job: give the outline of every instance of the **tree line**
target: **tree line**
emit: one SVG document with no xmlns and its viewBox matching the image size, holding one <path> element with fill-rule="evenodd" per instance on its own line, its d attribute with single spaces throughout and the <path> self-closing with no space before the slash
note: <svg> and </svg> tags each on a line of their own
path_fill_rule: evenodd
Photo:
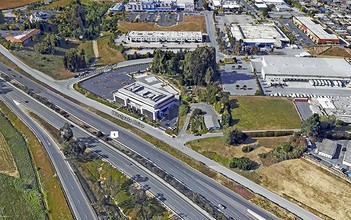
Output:
<svg viewBox="0 0 351 220">
<path fill-rule="evenodd" d="M 168 75 L 179 75 L 180 79 L 181 85 L 190 86 L 204 86 L 209 85 L 215 81 L 218 77 L 216 60 L 216 56 L 215 49 L 211 47 L 199 47 L 192 51 L 180 51 L 176 53 L 169 51 L 155 50 L 153 61 L 151 67 L 151 72 L 155 74 Z"/>
</svg>

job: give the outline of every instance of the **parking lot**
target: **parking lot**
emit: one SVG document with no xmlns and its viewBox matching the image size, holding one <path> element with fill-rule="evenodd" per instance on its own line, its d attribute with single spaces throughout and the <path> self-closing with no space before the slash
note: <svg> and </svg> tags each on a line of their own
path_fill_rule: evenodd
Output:
<svg viewBox="0 0 351 220">
<path fill-rule="evenodd" d="M 167 27 L 172 26 L 179 22 L 183 21 L 183 13 L 181 12 L 132 12 L 128 13 L 125 19 L 125 21 L 130 22 L 152 22 L 158 24 L 156 25 Z"/>
<path fill-rule="evenodd" d="M 105 99 L 109 100 L 113 100 L 113 93 L 124 86 L 130 84 L 136 80 L 132 78 L 128 74 L 146 70 L 150 64 L 140 64 L 138 65 L 130 66 L 126 67 L 122 67 L 99 75 L 91 78 L 80 83 L 81 87 Z"/>
<path fill-rule="evenodd" d="M 313 86 L 308 82 L 303 82 L 297 83 L 287 82 L 288 86 L 270 86 L 266 81 L 259 77 L 260 84 L 263 89 L 265 95 L 277 96 L 294 97 L 351 97 L 351 88 L 341 87 L 319 86 Z"/>
<path fill-rule="evenodd" d="M 258 88 L 255 77 L 252 72 L 251 68 L 250 63 L 244 62 L 239 63 L 241 64 L 228 64 L 220 68 L 220 70 L 222 78 L 222 82 L 223 90 L 230 93 L 230 95 L 254 95 L 256 91 Z"/>
<path fill-rule="evenodd" d="M 303 47 L 307 46 L 311 46 L 315 44 L 310 38 L 293 23 L 292 19 L 280 19 L 280 20 L 285 27 L 296 37 L 296 42 L 294 43 Z"/>
</svg>

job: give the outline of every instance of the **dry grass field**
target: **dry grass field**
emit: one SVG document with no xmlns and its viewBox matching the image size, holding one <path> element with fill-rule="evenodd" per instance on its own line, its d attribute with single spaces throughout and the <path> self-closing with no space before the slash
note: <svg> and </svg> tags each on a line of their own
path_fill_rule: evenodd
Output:
<svg viewBox="0 0 351 220">
<path fill-rule="evenodd" d="M 351 199 L 350 185 L 346 182 L 311 163 L 303 159 L 287 160 L 267 167 L 260 167 L 258 171 L 259 174 L 262 178 L 262 185 L 271 190 L 283 196 L 291 197 L 296 201 L 301 203 L 315 210 L 332 219 L 351 219 Z"/>
<path fill-rule="evenodd" d="M 316 47 L 311 47 L 307 48 L 308 52 L 312 54 L 313 55 L 320 57 L 334 57 L 347 58 L 351 58 L 351 49 L 346 48 L 338 46 L 314 46 Z"/>
<path fill-rule="evenodd" d="M 118 27 L 122 32 L 135 31 L 200 31 L 204 33 L 206 33 L 206 26 L 205 17 L 203 16 L 184 16 L 184 20 L 176 25 L 171 27 L 164 27 L 158 26 L 154 23 L 148 22 L 141 23 L 143 22 L 136 23 L 126 22 L 120 22 L 118 23 Z"/>
<path fill-rule="evenodd" d="M 99 58 L 97 62 L 97 65 L 106 65 L 113 64 L 124 61 L 124 58 L 121 52 L 110 47 L 109 47 L 108 43 L 110 38 L 110 35 L 105 35 L 97 40 L 98 49 L 99 53 Z"/>
<path fill-rule="evenodd" d="M 14 8 L 22 6 L 33 3 L 43 1 L 41 0 L 1 0 L 0 9 L 7 9 Z"/>
<path fill-rule="evenodd" d="M 288 140 L 288 137 L 257 138 L 256 142 L 250 144 L 254 145 L 258 144 L 254 150 L 248 153 L 242 153 L 242 146 L 229 146 L 224 143 L 224 139 L 220 137 L 204 139 L 187 143 L 186 145 L 226 166 L 232 158 L 245 156 L 256 162 L 260 165 L 259 168 L 253 171 L 235 171 L 242 175 L 280 195 L 297 203 L 302 204 L 303 207 L 308 209 L 324 219 L 351 219 L 351 211 L 349 208 L 351 205 L 351 200 L 347 199 L 351 197 L 351 193 L 349 183 L 309 162 L 304 159 L 289 160 L 268 166 L 262 165 L 259 154 L 268 152 L 280 143 Z"/>
<path fill-rule="evenodd" d="M 2 133 L 0 131 L 0 173 L 15 177 L 19 177 L 19 174 L 17 169 L 16 164 L 13 157 L 11 153 L 8 145 Z"/>
</svg>

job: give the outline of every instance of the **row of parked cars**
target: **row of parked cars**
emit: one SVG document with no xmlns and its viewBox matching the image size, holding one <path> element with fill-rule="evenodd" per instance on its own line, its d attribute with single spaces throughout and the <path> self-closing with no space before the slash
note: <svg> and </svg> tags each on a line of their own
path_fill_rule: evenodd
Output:
<svg viewBox="0 0 351 220">
<path fill-rule="evenodd" d="M 343 82 L 334 80 L 309 80 L 309 83 L 313 86 L 322 86 L 339 87 L 344 87 L 344 86 Z"/>
</svg>

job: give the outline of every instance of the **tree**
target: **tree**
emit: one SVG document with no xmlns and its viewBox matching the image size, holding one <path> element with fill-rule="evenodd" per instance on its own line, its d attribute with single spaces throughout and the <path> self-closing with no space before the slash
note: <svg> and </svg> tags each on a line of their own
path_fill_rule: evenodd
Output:
<svg viewBox="0 0 351 220">
<path fill-rule="evenodd" d="M 185 104 L 181 104 L 179 108 L 179 116 L 183 116 L 187 114 L 189 110 L 189 106 Z"/>
<path fill-rule="evenodd" d="M 238 168 L 242 170 L 250 170 L 254 168 L 256 164 L 255 162 L 250 160 L 250 159 L 246 157 L 242 157 L 238 158 L 234 157 L 232 161 L 229 165 L 230 168 Z"/>
<path fill-rule="evenodd" d="M 69 141 L 73 136 L 73 132 L 70 127 L 70 125 L 66 122 L 62 128 L 60 130 L 60 134 L 61 138 L 65 141 Z"/>
<path fill-rule="evenodd" d="M 69 143 L 69 147 L 71 151 L 76 157 L 77 158 L 81 155 L 83 155 L 86 149 L 86 145 L 83 144 L 77 141 L 72 141 Z"/>
<path fill-rule="evenodd" d="M 244 143 L 244 141 L 247 139 L 248 135 L 235 128 L 233 129 L 228 131 L 225 136 L 225 140 L 227 144 L 232 145 L 238 145 Z"/>
<path fill-rule="evenodd" d="M 321 130 L 320 116 L 318 114 L 314 114 L 302 123 L 302 130 L 301 128 L 302 133 L 308 136 L 312 136 L 317 137 L 319 134 Z"/>
<path fill-rule="evenodd" d="M 71 71 L 71 72 L 75 72 L 80 69 L 86 67 L 85 56 L 85 54 L 83 50 L 79 51 L 77 49 L 73 48 L 71 48 L 65 53 L 64 60 L 64 64 L 65 68 Z"/>
<path fill-rule="evenodd" d="M 5 18 L 2 11 L 0 9 L 0 24 L 4 24 L 5 22 Z"/>
<path fill-rule="evenodd" d="M 231 115 L 227 109 L 226 108 L 222 114 L 222 126 L 229 126 L 230 124 L 232 119 Z"/>
<path fill-rule="evenodd" d="M 255 96 L 262 96 L 263 95 L 261 90 L 259 89 L 258 88 L 255 92 Z"/>
</svg>

